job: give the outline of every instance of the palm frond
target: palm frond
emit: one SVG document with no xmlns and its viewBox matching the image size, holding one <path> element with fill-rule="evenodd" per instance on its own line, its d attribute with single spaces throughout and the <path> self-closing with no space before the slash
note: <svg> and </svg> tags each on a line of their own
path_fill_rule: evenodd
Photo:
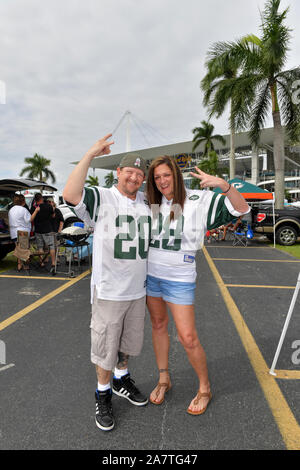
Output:
<svg viewBox="0 0 300 470">
<path fill-rule="evenodd" d="M 264 81 L 264 77 L 262 75 L 250 74 L 244 75 L 244 74 L 239 77 L 235 80 L 235 85 L 232 92 L 232 105 L 231 109 L 232 119 L 231 125 L 234 124 L 234 129 L 239 130 L 243 130 L 249 128 L 249 123 L 252 111 L 253 105 L 255 103 L 257 90 L 262 82 Z"/>
<path fill-rule="evenodd" d="M 50 177 L 54 184 L 56 180 L 54 173 L 48 168 L 52 161 L 38 154 L 34 154 L 34 157 L 26 157 L 24 160 L 27 166 L 22 169 L 20 175 L 21 177 L 28 172 L 28 177 L 33 179 L 46 180 Z M 43 174 L 46 176 L 43 178 Z"/>
<path fill-rule="evenodd" d="M 280 77 L 277 79 L 278 91 L 278 96 L 280 107 L 280 111 L 282 119 L 283 124 L 286 126 L 286 130 L 289 138 L 292 143 L 299 141 L 300 135 L 300 108 L 299 103 L 297 99 L 295 100 L 294 94 L 293 83 L 295 83 L 294 77 L 298 74 L 291 73 L 293 74 L 288 73 L 286 74 L 282 73 Z M 299 81 L 300 75 L 298 79 Z"/>
<path fill-rule="evenodd" d="M 250 121 L 250 125 L 249 136 L 251 143 L 258 145 L 260 135 L 260 131 L 265 125 L 269 109 L 271 105 L 271 98 L 269 84 L 264 81 L 260 85 L 257 89 L 257 97 L 252 109 L 252 115 Z"/>
<path fill-rule="evenodd" d="M 291 36 L 291 29 L 284 24 L 289 8 L 286 8 L 283 12 L 279 13 L 280 0 L 267 0 L 262 16 L 262 24 L 261 24 L 263 48 L 263 58 L 265 65 L 267 65 L 269 69 L 269 74 L 275 74 L 282 70 L 287 60 L 287 53 L 289 49 L 289 45 Z"/>
</svg>

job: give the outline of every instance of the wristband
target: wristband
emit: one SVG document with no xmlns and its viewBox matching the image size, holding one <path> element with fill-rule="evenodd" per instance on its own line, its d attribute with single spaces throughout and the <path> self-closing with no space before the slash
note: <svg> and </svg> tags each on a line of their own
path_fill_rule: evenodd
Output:
<svg viewBox="0 0 300 470">
<path fill-rule="evenodd" d="M 228 193 L 231 188 L 231 184 L 229 183 L 228 182 L 229 186 L 228 189 L 225 191 L 223 191 L 223 195 L 224 194 Z"/>
</svg>

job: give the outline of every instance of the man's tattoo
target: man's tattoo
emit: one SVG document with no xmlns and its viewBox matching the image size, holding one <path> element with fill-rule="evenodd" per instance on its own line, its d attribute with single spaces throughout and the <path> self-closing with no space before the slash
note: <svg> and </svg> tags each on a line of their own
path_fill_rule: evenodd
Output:
<svg viewBox="0 0 300 470">
<path fill-rule="evenodd" d="M 117 368 L 119 369 L 126 368 L 128 363 L 129 355 L 126 354 L 119 351 L 118 354 L 118 359 Z"/>
</svg>

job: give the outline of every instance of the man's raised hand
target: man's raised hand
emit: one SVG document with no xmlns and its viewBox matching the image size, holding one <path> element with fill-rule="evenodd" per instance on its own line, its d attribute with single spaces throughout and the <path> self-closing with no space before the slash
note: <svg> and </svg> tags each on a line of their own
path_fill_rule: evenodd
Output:
<svg viewBox="0 0 300 470">
<path fill-rule="evenodd" d="M 93 158 L 97 157 L 98 156 L 107 155 L 112 152 L 111 151 L 110 146 L 114 144 L 114 141 L 110 141 L 108 140 L 113 135 L 110 133 L 105 136 L 99 140 L 89 149 L 87 153 Z"/>
</svg>

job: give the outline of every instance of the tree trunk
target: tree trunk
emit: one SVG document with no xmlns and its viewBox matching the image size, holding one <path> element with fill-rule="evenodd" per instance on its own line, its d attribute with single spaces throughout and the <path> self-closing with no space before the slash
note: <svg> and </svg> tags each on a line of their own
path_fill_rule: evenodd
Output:
<svg viewBox="0 0 300 470">
<path fill-rule="evenodd" d="M 251 180 L 252 184 L 257 185 L 257 184 L 259 180 L 259 166 L 258 151 L 258 147 L 254 145 L 252 145 L 252 149 L 251 168 Z"/>
<path fill-rule="evenodd" d="M 230 169 L 229 176 L 230 180 L 234 178 L 235 178 L 236 169 L 235 152 L 235 128 L 233 120 L 231 116 L 231 123 L 230 146 Z M 231 110 L 232 108 L 232 103 L 231 105 Z M 231 115 L 232 117 L 232 113 L 231 111 Z"/>
<path fill-rule="evenodd" d="M 275 208 L 279 209 L 283 208 L 284 204 L 284 190 L 285 186 L 284 177 L 284 166 L 285 162 L 284 145 L 284 135 L 281 123 L 281 120 L 279 111 L 273 112 L 274 134 L 274 139 L 273 152 L 275 171 Z"/>
</svg>

